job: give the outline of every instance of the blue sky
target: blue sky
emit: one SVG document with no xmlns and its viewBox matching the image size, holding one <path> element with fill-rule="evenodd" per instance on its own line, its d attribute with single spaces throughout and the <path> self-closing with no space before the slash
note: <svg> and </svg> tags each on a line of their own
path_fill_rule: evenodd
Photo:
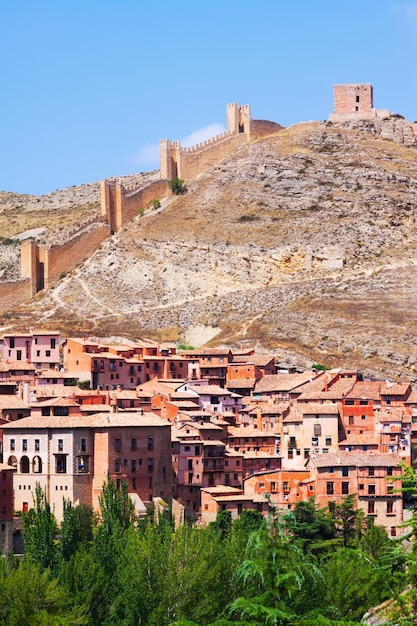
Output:
<svg viewBox="0 0 417 626">
<path fill-rule="evenodd" d="M 0 100 L 0 190 L 40 195 L 61 188 L 158 167 L 157 154 L 160 139 L 180 140 L 185 146 L 224 129 L 227 103 L 250 104 L 253 118 L 274 120 L 285 126 L 307 120 L 324 120 L 333 109 L 333 83 L 368 82 L 374 86 L 374 106 L 401 114 L 411 121 L 417 120 L 417 1 L 387 0 L 13 0 L 0 0 L 0 73 L 2 86 Z"/>
</svg>

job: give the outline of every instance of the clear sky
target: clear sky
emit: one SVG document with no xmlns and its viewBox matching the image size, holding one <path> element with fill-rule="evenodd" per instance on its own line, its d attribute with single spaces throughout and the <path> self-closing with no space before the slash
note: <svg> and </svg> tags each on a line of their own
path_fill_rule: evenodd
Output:
<svg viewBox="0 0 417 626">
<path fill-rule="evenodd" d="M 333 83 L 371 83 L 374 88 L 374 106 L 404 115 L 410 121 L 417 120 L 417 0 L 393 0 L 0 0 L 0 190 L 39 195 L 61 188 L 125 174 L 157 169 L 159 140 L 165 138 L 191 145 L 224 129 L 227 103 L 251 104 L 252 118 L 274 120 L 285 126 L 303 121 L 325 119 L 333 109 Z"/>
</svg>

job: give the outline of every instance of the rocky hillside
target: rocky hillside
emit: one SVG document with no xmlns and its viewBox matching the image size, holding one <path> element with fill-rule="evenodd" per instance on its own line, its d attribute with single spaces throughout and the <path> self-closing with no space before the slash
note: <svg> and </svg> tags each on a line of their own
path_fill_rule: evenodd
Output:
<svg viewBox="0 0 417 626">
<path fill-rule="evenodd" d="M 16 327 L 27 324 L 59 327 L 64 332 L 106 334 L 110 332 L 183 341 L 197 345 L 207 342 L 261 347 L 297 360 L 360 368 L 366 373 L 417 380 L 417 290 L 416 283 L 417 151 L 415 138 L 406 122 L 397 116 L 381 121 L 340 124 L 312 123 L 295 125 L 265 139 L 244 146 L 234 154 L 190 183 L 186 195 L 165 201 L 158 211 L 146 211 L 101 245 L 97 253 L 48 292 L 39 294 L 32 302 L 8 313 L 2 324 Z M 84 212 L 98 211 L 98 196 L 90 196 L 81 203 Z M 1 215 L 28 214 L 30 210 L 8 208 Z M 42 225 L 42 211 L 51 210 L 44 207 L 36 211 Z"/>
</svg>

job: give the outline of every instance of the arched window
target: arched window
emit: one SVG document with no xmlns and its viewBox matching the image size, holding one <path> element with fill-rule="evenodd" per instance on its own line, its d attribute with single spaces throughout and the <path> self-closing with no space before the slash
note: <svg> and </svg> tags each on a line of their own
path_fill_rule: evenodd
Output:
<svg viewBox="0 0 417 626">
<path fill-rule="evenodd" d="M 29 459 L 27 456 L 23 456 L 21 457 L 20 466 L 20 472 L 23 473 L 29 473 L 30 471 L 30 466 Z"/>
<path fill-rule="evenodd" d="M 8 465 L 13 466 L 13 467 L 17 468 L 17 458 L 13 455 L 8 458 Z"/>
<path fill-rule="evenodd" d="M 33 459 L 32 463 L 33 469 L 33 473 L 42 473 L 42 459 L 39 457 L 41 456 L 35 456 Z"/>
</svg>

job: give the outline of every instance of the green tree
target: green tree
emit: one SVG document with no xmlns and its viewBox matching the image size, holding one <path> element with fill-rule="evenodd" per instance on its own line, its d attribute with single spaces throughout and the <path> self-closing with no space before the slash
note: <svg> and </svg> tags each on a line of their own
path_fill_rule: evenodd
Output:
<svg viewBox="0 0 417 626">
<path fill-rule="evenodd" d="M 61 559 L 67 561 L 82 545 L 85 549 L 91 544 L 93 537 L 94 516 L 92 508 L 86 504 L 82 504 L 74 507 L 71 502 L 68 500 L 64 501 L 63 520 L 61 526 L 60 533 L 59 552 Z"/>
<path fill-rule="evenodd" d="M 173 177 L 175 178 L 168 180 L 168 184 L 171 190 L 174 195 L 178 195 L 182 194 L 186 192 L 186 188 L 185 184 L 183 180 L 177 177 Z"/>
<path fill-rule="evenodd" d="M 297 502 L 293 510 L 284 517 L 290 531 L 303 550 L 308 550 L 314 552 L 321 552 L 329 549 L 332 545 L 332 541 L 336 536 L 336 530 L 333 518 L 325 508 L 317 509 L 315 502 L 315 498 L 311 496 L 310 500 Z"/>
<path fill-rule="evenodd" d="M 76 553 L 70 556 L 69 560 L 61 563 L 59 579 L 61 585 L 67 592 L 72 601 L 75 610 L 81 610 L 88 618 L 88 626 L 102 626 L 109 615 L 113 598 L 113 588 L 112 579 L 102 564 L 97 560 L 92 552 L 87 552 L 84 547 L 80 547 Z"/>
<path fill-rule="evenodd" d="M 312 625 L 337 623 L 327 618 L 326 613 L 331 614 L 331 608 L 322 606 L 324 580 L 313 557 L 308 557 L 292 539 L 285 525 L 279 519 L 277 513 L 274 509 L 266 524 L 250 536 L 245 559 L 239 571 L 244 583 L 244 595 L 233 602 L 230 608 L 231 616 L 238 617 L 241 624 L 272 624 L 276 626 L 301 623 Z"/>
<path fill-rule="evenodd" d="M 51 580 L 48 568 L 43 571 L 33 562 L 20 562 L 11 568 L 4 560 L 0 560 L 0 585 L 1 589 L 0 600 L 0 626 L 80 626 L 88 623 L 87 619 L 82 608 L 73 609 L 71 605 L 71 599 L 64 589 L 59 586 L 57 579 Z"/>
<path fill-rule="evenodd" d="M 344 547 L 354 544 L 355 539 L 359 540 L 362 534 L 363 528 L 363 512 L 357 509 L 356 502 L 356 496 L 351 494 L 342 499 L 341 503 L 334 505 L 331 510 L 336 529 L 336 536 L 341 539 Z"/>
<path fill-rule="evenodd" d="M 34 500 L 34 507 L 27 512 L 23 514 L 23 534 L 25 554 L 27 559 L 36 563 L 43 569 L 49 568 L 53 574 L 56 573 L 57 559 L 57 546 L 56 542 L 57 528 L 57 523 L 46 497 L 46 492 L 43 491 L 39 483 L 36 486 Z"/>
<path fill-rule="evenodd" d="M 232 529 L 232 520 L 230 511 L 223 510 L 219 510 L 216 517 L 216 521 L 210 522 L 209 527 L 212 531 L 220 533 L 222 538 L 229 537 Z"/>
</svg>

